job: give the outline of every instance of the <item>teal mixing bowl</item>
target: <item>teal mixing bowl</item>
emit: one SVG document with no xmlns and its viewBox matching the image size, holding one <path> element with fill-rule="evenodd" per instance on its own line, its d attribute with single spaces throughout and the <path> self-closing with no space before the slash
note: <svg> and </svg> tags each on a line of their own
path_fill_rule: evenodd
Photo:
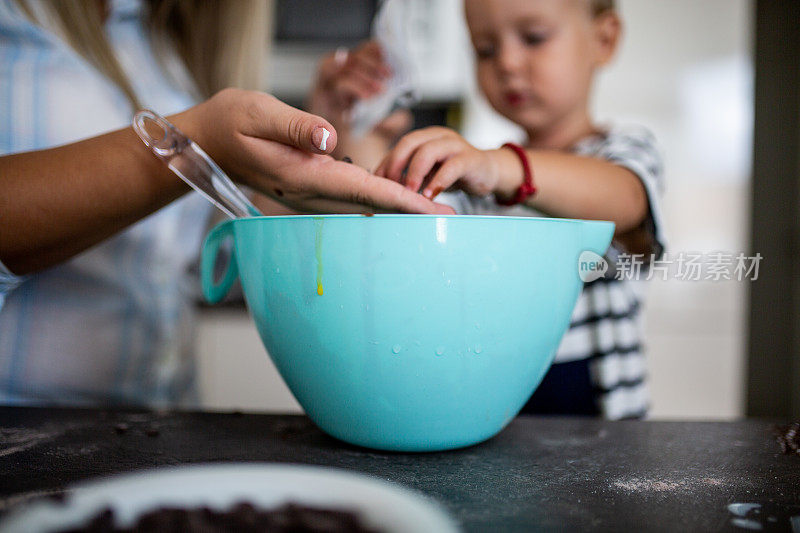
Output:
<svg viewBox="0 0 800 533">
<path fill-rule="evenodd" d="M 609 245 L 615 226 L 609 222 L 541 218 L 415 215 L 329 215 L 243 218 L 221 223 L 208 234 L 202 253 L 202 286 L 208 302 L 219 302 L 239 275 L 251 316 L 276 367 L 307 415 L 325 432 L 348 443 L 379 449 L 403 451 L 435 451 L 475 444 L 496 435 L 519 411 L 549 368 L 582 286 L 578 273 L 578 255 L 587 250 L 603 255 Z M 219 282 L 212 279 L 219 248 L 224 241 L 232 239 L 234 252 Z"/>
</svg>

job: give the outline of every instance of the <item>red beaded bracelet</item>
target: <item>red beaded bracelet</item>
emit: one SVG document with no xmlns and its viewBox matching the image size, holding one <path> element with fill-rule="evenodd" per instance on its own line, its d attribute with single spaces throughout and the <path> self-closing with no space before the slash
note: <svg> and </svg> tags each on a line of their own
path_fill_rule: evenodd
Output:
<svg viewBox="0 0 800 533">
<path fill-rule="evenodd" d="M 515 195 L 506 201 L 496 197 L 496 201 L 499 205 L 508 206 L 512 206 L 523 202 L 532 195 L 536 194 L 537 190 L 533 182 L 533 176 L 530 167 L 528 157 L 524 149 L 519 145 L 512 143 L 504 143 L 501 148 L 510 148 L 514 151 L 521 161 L 524 173 L 524 177 L 523 182 L 516 191 Z"/>
</svg>

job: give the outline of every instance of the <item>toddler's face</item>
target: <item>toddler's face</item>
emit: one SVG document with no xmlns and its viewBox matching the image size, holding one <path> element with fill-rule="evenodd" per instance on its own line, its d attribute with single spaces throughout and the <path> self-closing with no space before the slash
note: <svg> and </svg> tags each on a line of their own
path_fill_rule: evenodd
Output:
<svg viewBox="0 0 800 533">
<path fill-rule="evenodd" d="M 594 71 L 597 67 L 610 59 L 616 40 L 609 46 L 607 32 L 599 31 L 598 20 L 591 15 L 587 0 L 465 0 L 467 21 L 476 53 L 478 81 L 483 92 L 495 109 L 530 132 L 541 132 L 579 113 L 585 114 Z"/>
</svg>

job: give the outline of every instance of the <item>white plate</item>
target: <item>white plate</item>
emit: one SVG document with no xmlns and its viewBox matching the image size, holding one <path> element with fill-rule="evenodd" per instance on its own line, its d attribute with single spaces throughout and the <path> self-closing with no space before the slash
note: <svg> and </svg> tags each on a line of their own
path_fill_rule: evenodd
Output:
<svg viewBox="0 0 800 533">
<path fill-rule="evenodd" d="M 221 510 L 241 501 L 247 501 L 262 509 L 271 509 L 288 502 L 317 507 L 347 509 L 356 512 L 366 525 L 391 533 L 433 532 L 456 533 L 458 529 L 437 503 L 426 497 L 382 480 L 338 469 L 295 465 L 231 463 L 171 467 L 115 476 L 76 485 L 70 491 L 65 502 L 38 501 L 10 514 L 0 525 L 0 533 L 35 532 L 48 532 L 82 525 L 108 506 L 113 510 L 119 526 L 131 527 L 140 515 L 163 506 L 199 507 L 206 506 Z"/>
</svg>

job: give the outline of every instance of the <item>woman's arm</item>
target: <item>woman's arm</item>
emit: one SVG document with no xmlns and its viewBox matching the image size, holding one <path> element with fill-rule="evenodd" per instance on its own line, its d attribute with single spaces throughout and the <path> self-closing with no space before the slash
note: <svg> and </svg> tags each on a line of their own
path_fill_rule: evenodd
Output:
<svg viewBox="0 0 800 533">
<path fill-rule="evenodd" d="M 131 128 L 122 130 L 61 147 L 0 157 L 0 260 L 14 273 L 25 274 L 58 263 L 101 241 L 160 208 L 187 192 L 189 188 L 150 153 Z"/>
<path fill-rule="evenodd" d="M 24 274 L 56 264 L 99 242 L 171 202 L 190 189 L 148 151 L 130 127 L 121 130 L 60 147 L 0 157 L 0 260 L 16 274 Z M 335 161 L 317 147 L 323 126 L 331 132 L 326 152 L 330 152 L 336 143 L 336 132 L 326 120 L 295 109 L 266 94 L 230 89 L 219 93 L 207 101 L 168 119 L 206 150 L 234 179 L 280 201 L 294 209 L 318 212 L 357 212 L 381 210 L 432 213 L 449 210 L 395 184 L 374 176 L 355 166 Z"/>
</svg>

